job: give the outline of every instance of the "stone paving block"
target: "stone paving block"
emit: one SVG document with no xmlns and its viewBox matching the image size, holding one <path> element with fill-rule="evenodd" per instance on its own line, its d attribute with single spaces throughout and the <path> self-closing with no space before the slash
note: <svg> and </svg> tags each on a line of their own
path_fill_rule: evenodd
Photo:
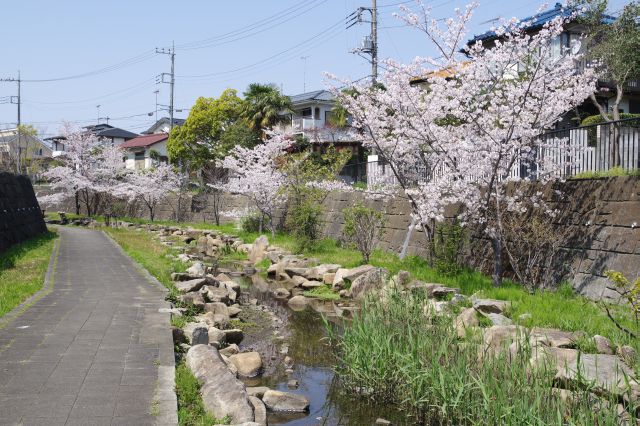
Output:
<svg viewBox="0 0 640 426">
<path fill-rule="evenodd" d="M 145 278 L 125 255 L 100 232 L 76 228 L 60 228 L 61 237 L 53 290 L 34 304 L 0 332 L 0 424 L 134 425 L 157 424 L 176 425 L 174 378 L 160 377 L 159 368 L 169 368 L 173 374 L 173 349 L 168 315 L 158 315 L 157 310 L 166 305 L 164 289 Z M 161 398 L 162 411 L 159 416 L 151 416 L 151 403 L 158 394 Z"/>
</svg>

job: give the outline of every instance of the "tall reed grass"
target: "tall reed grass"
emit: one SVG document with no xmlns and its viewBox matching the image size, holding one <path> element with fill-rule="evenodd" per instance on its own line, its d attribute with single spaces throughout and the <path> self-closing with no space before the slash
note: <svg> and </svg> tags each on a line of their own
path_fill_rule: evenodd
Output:
<svg viewBox="0 0 640 426">
<path fill-rule="evenodd" d="M 329 331 L 331 339 L 337 347 L 340 361 L 337 372 L 349 390 L 363 398 L 369 398 L 377 403 L 397 405 L 407 413 L 407 424 L 547 425 L 552 424 L 609 425 L 619 424 L 615 403 L 602 404 L 597 411 L 587 390 L 577 391 L 575 401 L 563 401 L 552 389 L 554 373 L 549 368 L 529 369 L 529 350 L 522 347 L 520 355 L 509 361 L 506 355 L 479 360 L 479 339 L 470 337 L 460 342 L 453 328 L 452 316 L 425 315 L 423 308 L 426 301 L 424 296 L 393 294 L 385 300 L 368 300 L 351 324 L 345 327 L 342 334 Z"/>
</svg>

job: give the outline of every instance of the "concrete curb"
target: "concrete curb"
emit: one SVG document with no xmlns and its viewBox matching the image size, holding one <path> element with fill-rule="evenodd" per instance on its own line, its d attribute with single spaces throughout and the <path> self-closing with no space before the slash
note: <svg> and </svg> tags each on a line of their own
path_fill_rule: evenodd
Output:
<svg viewBox="0 0 640 426">
<path fill-rule="evenodd" d="M 42 288 L 32 295 L 19 305 L 3 316 L 0 320 L 0 329 L 4 328 L 17 319 L 32 305 L 53 290 L 55 278 L 54 277 L 60 243 L 62 235 L 58 233 L 58 236 L 54 243 L 50 257 L 49 263 Z"/>
<path fill-rule="evenodd" d="M 172 344 L 170 345 L 160 345 L 158 373 L 157 385 L 154 393 L 153 400 L 154 405 L 152 409 L 156 418 L 155 424 L 159 426 L 173 426 L 178 424 L 177 405 L 177 396 L 175 392 L 175 356 Z M 102 234 L 114 245 L 119 252 L 125 256 L 140 274 L 145 279 L 162 290 L 164 294 L 168 293 L 168 289 L 153 276 L 140 264 L 130 257 L 116 241 L 107 233 L 101 230 Z M 173 339 L 170 329 L 170 323 L 171 313 L 157 313 L 161 316 L 163 324 L 160 324 L 170 336 L 171 343 Z M 163 307 L 170 308 L 170 303 L 165 301 Z"/>
</svg>

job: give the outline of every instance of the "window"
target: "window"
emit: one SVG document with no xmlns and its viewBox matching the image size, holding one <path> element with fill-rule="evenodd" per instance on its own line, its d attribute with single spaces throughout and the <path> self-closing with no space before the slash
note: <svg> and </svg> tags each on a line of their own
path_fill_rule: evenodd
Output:
<svg viewBox="0 0 640 426">
<path fill-rule="evenodd" d="M 311 108 L 304 108 L 301 112 L 301 116 L 304 118 L 308 118 L 312 116 L 312 112 Z"/>
<path fill-rule="evenodd" d="M 314 118 L 317 120 L 321 119 L 320 118 L 320 109 L 319 107 L 315 107 L 315 111 Z"/>
</svg>

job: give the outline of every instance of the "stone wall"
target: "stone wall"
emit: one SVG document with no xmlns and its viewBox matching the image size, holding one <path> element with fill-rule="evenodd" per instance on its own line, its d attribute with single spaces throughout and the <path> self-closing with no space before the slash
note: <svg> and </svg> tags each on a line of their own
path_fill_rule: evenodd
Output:
<svg viewBox="0 0 640 426">
<path fill-rule="evenodd" d="M 551 205 L 558 209 L 559 214 L 547 219 L 553 223 L 554 234 L 560 239 L 563 253 L 562 260 L 568 272 L 568 278 L 578 292 L 592 298 L 612 295 L 606 292 L 607 281 L 603 273 L 608 269 L 618 270 L 634 281 L 640 272 L 640 177 L 619 177 L 604 179 L 576 180 L 556 183 L 540 188 Z M 410 222 L 410 206 L 407 200 L 399 199 L 380 201 L 364 200 L 361 194 L 334 193 L 328 196 L 325 202 L 324 223 L 324 234 L 337 239 L 342 237 L 343 217 L 341 211 L 359 201 L 386 213 L 387 219 L 381 248 L 400 253 Z M 468 232 L 472 240 L 464 254 L 468 264 L 487 273 L 491 270 L 491 252 L 488 242 L 472 229 Z M 213 222 L 211 200 L 194 198 L 186 202 L 184 220 Z M 426 239 L 422 230 L 414 230 L 408 246 L 408 253 L 422 256 L 426 254 Z M 236 210 L 247 206 L 245 198 L 226 194 L 222 200 L 222 210 Z M 157 219 L 171 219 L 175 217 L 175 203 L 167 203 L 158 208 Z M 139 210 L 142 217 L 148 216 L 145 211 Z M 223 217 L 223 223 L 231 220 Z"/>
<path fill-rule="evenodd" d="M 37 235 L 46 231 L 46 227 L 30 180 L 25 176 L 18 176 L 8 173 L 0 173 L 0 253 L 15 244 Z"/>
</svg>

